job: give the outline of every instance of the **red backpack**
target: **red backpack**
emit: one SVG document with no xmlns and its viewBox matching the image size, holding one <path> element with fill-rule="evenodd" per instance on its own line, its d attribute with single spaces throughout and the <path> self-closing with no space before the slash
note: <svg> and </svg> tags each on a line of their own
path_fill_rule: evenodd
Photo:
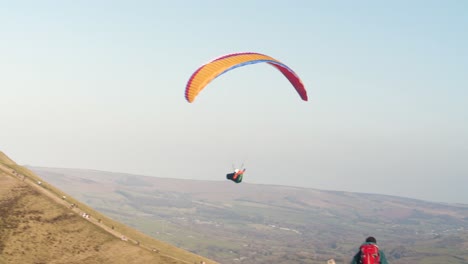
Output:
<svg viewBox="0 0 468 264">
<path fill-rule="evenodd" d="M 365 244 L 361 245 L 360 250 L 361 255 L 360 262 L 362 264 L 380 264 L 380 260 L 379 249 L 377 245 L 373 244 Z"/>
</svg>

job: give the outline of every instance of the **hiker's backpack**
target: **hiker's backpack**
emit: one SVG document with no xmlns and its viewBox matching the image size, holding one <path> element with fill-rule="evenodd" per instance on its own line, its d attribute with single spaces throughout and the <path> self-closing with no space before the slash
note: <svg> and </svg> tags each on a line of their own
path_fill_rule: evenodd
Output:
<svg viewBox="0 0 468 264">
<path fill-rule="evenodd" d="M 380 260 L 379 249 L 377 245 L 373 244 L 363 244 L 365 245 L 361 245 L 360 250 L 361 257 L 360 259 L 360 263 L 363 264 L 380 264 Z"/>
</svg>

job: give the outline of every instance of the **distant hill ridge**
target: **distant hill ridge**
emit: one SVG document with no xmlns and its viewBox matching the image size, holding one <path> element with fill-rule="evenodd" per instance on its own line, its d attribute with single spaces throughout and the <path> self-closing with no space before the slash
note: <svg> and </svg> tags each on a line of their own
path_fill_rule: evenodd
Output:
<svg viewBox="0 0 468 264">
<path fill-rule="evenodd" d="M 96 211 L 46 182 L 27 168 L 17 164 L 4 153 L 0 151 L 0 263 L 88 263 L 191 263 L 217 263 L 213 261 L 152 238 L 138 231 L 116 221 Z"/>
</svg>

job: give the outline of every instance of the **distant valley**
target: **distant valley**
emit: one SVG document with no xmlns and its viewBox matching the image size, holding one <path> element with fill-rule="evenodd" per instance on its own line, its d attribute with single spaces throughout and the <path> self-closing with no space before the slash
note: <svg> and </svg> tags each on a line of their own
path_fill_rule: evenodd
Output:
<svg viewBox="0 0 468 264">
<path fill-rule="evenodd" d="M 282 186 L 250 184 L 236 184 L 226 181 L 204 181 L 171 179 L 89 170 L 28 167 L 45 180 L 99 211 L 151 236 L 200 255 L 208 257 L 222 263 L 323 263 L 332 258 L 338 263 L 348 263 L 363 239 L 369 235 L 375 236 L 387 255 L 392 264 L 415 263 L 468 263 L 468 205 L 444 204 L 384 195 L 331 191 Z"/>
</svg>

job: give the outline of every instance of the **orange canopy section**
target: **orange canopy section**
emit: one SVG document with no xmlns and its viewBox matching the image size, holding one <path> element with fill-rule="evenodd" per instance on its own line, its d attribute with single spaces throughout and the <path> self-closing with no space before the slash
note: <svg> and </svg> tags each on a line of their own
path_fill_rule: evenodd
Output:
<svg viewBox="0 0 468 264">
<path fill-rule="evenodd" d="M 211 81 L 224 73 L 236 68 L 247 65 L 252 64 L 265 62 L 273 66 L 281 72 L 291 83 L 298 93 L 302 100 L 307 101 L 308 99 L 306 90 L 301 80 L 294 71 L 281 62 L 269 56 L 257 53 L 248 52 L 244 53 L 237 53 L 225 55 L 214 60 L 202 66 L 195 71 L 190 78 L 187 84 L 185 92 L 185 97 L 188 102 L 192 103 L 196 97 Z"/>
</svg>

